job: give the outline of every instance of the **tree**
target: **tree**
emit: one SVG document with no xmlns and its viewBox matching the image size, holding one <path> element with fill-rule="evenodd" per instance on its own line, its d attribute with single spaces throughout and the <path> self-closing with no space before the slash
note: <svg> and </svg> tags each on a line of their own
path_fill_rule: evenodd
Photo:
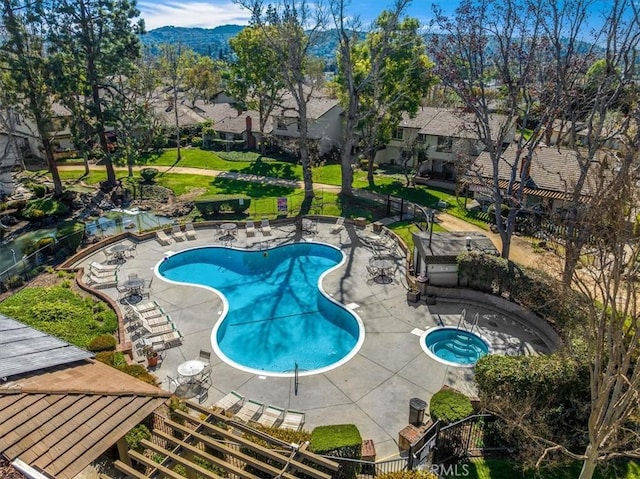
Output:
<svg viewBox="0 0 640 479">
<path fill-rule="evenodd" d="M 229 65 L 226 86 L 228 93 L 243 107 L 257 111 L 259 116 L 260 148 L 262 155 L 266 153 L 265 128 L 266 124 L 277 105 L 281 104 L 285 86 L 281 66 L 275 51 L 269 45 L 267 36 L 272 35 L 268 26 L 263 29 L 256 26 L 251 26 L 244 29 L 229 42 L 235 57 L 235 61 Z"/>
<path fill-rule="evenodd" d="M 55 196 L 60 196 L 63 190 L 54 155 L 52 141 L 53 128 L 52 91 L 49 81 L 50 75 L 50 65 L 49 58 L 45 49 L 48 26 L 45 17 L 42 2 L 23 2 L 3 0 L 2 18 L 5 30 L 4 42 L 0 50 L 0 61 L 7 69 L 9 77 L 4 85 L 10 85 L 10 89 L 4 93 L 11 95 L 16 112 L 34 120 L 37 135 L 41 141 L 48 168 L 52 176 Z"/>
<path fill-rule="evenodd" d="M 107 181 L 112 186 L 116 184 L 116 177 L 112 162 L 113 147 L 107 137 L 107 132 L 113 117 L 113 113 L 104 93 L 120 75 L 129 76 L 134 70 L 136 61 L 140 55 L 140 44 L 136 34 L 144 31 L 144 23 L 140 20 L 134 23 L 139 14 L 134 1 L 122 0 L 59 0 L 54 4 L 52 16 L 57 25 L 52 29 L 50 40 L 55 49 L 59 71 L 59 89 L 62 102 L 70 108 L 77 104 L 72 100 L 78 92 L 83 96 L 89 108 L 92 128 L 98 140 L 101 155 L 107 171 Z"/>
<path fill-rule="evenodd" d="M 133 177 L 133 167 L 144 152 L 162 145 L 165 141 L 162 119 L 155 111 L 154 106 L 157 102 L 158 88 L 161 82 L 154 65 L 149 56 L 145 56 L 139 61 L 135 72 L 127 78 L 120 76 L 105 93 L 115 113 L 112 124 L 117 141 L 117 146 L 114 152 L 114 157 L 125 161 L 128 168 L 128 175 Z"/>
<path fill-rule="evenodd" d="M 473 132 L 491 158 L 492 172 L 470 171 L 492 192 L 496 225 L 502 241 L 502 256 L 508 258 L 518 211 L 524 207 L 522 186 L 529 180 L 529 167 L 538 145 L 549 141 L 554 127 L 559 123 L 564 126 L 569 147 L 577 152 L 581 173 L 571 192 L 569 213 L 565 218 L 567 230 L 565 245 L 567 249 L 565 284 L 569 283 L 576 259 L 589 232 L 580 228 L 578 211 L 583 200 L 590 168 L 600 147 L 609 135 L 602 135 L 606 110 L 615 104 L 623 89 L 625 82 L 618 78 L 616 87 L 611 89 L 614 72 L 619 71 L 622 78 L 629 78 L 634 46 L 638 43 L 637 20 L 632 12 L 633 4 L 625 0 L 616 0 L 602 12 L 604 20 L 595 26 L 588 20 L 594 7 L 589 0 L 571 0 L 565 3 L 548 0 L 463 0 L 452 19 L 436 9 L 435 24 L 443 33 L 432 37 L 431 47 L 437 67 L 436 72 L 444 87 L 455 92 L 467 116 L 465 128 Z M 593 90 L 589 96 L 583 88 L 586 73 L 594 58 L 607 58 L 609 76 L 604 80 L 609 86 Z M 506 168 L 509 179 L 506 186 L 500 186 L 499 177 L 504 146 L 512 141 L 512 130 L 515 125 L 528 129 L 527 134 L 517 135 L 513 143 L 516 151 L 515 160 Z M 590 137 L 600 138 L 586 150 L 582 150 L 576 134 L 586 122 Z M 498 122 L 492 113 L 496 105 L 504 120 Z M 506 219 L 501 216 L 502 205 L 509 207 Z"/>
<path fill-rule="evenodd" d="M 342 104 L 345 110 L 346 116 L 343 145 L 341 151 L 341 195 L 352 195 L 353 169 L 353 156 L 357 142 L 356 131 L 361 118 L 360 106 L 362 93 L 367 86 L 377 80 L 381 73 L 385 59 L 390 53 L 390 39 L 392 30 L 397 26 L 398 20 L 409 4 L 406 0 L 397 1 L 391 14 L 393 20 L 385 25 L 389 28 L 382 32 L 382 40 L 377 44 L 379 51 L 371 52 L 370 66 L 367 71 L 358 70 L 352 52 L 353 48 L 361 42 L 360 32 L 362 28 L 358 17 L 351 17 L 346 12 L 348 4 L 347 0 L 334 0 L 330 2 L 331 14 L 339 36 L 337 56 L 338 60 L 338 75 L 336 79 Z"/>
<path fill-rule="evenodd" d="M 178 109 L 180 89 L 183 85 L 188 72 L 195 64 L 195 54 L 191 49 L 186 49 L 180 44 L 165 44 L 160 46 L 159 67 L 163 81 L 170 90 L 170 108 L 166 111 L 173 111 L 175 123 L 175 134 L 177 150 L 176 165 L 181 159 L 181 142 L 180 117 Z"/>
<path fill-rule="evenodd" d="M 270 5 L 264 10 L 262 0 L 250 1 L 240 0 L 239 3 L 252 12 L 252 21 L 254 26 L 261 29 L 269 46 L 273 51 L 282 72 L 284 85 L 292 100 L 293 106 L 298 118 L 298 139 L 297 143 L 302 167 L 306 205 L 314 196 L 308 136 L 309 124 L 307 110 L 307 105 L 319 85 L 322 72 L 322 65 L 319 59 L 310 57 L 310 48 L 316 41 L 326 23 L 326 16 L 322 2 L 317 2 L 312 6 L 305 0 L 282 0 L 276 5 Z"/>
<path fill-rule="evenodd" d="M 337 79 L 346 99 L 355 95 L 359 101 L 359 105 L 349 115 L 356 111 L 357 124 L 365 157 L 368 159 L 368 181 L 373 186 L 374 161 L 377 153 L 388 144 L 404 115 L 415 116 L 421 101 L 436 80 L 431 73 L 433 65 L 425 53 L 425 46 L 419 31 L 419 23 L 416 19 L 406 18 L 400 21 L 398 17 L 404 8 L 404 4 L 397 4 L 395 12 L 383 11 L 364 41 L 355 43 L 349 53 L 350 61 L 341 60 L 339 73 Z M 344 175 L 346 158 L 342 165 Z M 343 71 L 345 67 L 351 68 L 351 71 Z"/>
<path fill-rule="evenodd" d="M 207 102 L 213 98 L 215 94 L 219 92 L 221 85 L 220 63 L 215 61 L 208 57 L 196 54 L 194 62 L 187 70 L 185 74 L 184 84 L 186 97 L 191 101 L 192 106 L 195 106 L 195 102 L 200 99 Z"/>
</svg>

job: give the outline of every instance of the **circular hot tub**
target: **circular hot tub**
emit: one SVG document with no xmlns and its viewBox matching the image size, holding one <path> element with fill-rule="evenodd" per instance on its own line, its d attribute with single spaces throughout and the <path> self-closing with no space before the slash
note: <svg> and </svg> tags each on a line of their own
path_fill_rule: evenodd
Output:
<svg viewBox="0 0 640 479">
<path fill-rule="evenodd" d="M 421 346 L 428 355 L 439 362 L 450 365 L 460 367 L 473 367 L 479 358 L 491 353 L 491 346 L 482 336 L 466 330 L 453 327 L 436 327 L 428 330 L 421 336 Z"/>
</svg>

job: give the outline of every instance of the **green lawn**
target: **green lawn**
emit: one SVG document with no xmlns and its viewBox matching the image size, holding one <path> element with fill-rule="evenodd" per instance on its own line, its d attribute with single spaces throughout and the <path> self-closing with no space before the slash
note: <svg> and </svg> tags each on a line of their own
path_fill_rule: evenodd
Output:
<svg viewBox="0 0 640 479">
<path fill-rule="evenodd" d="M 464 474 L 463 465 L 458 465 L 458 474 L 447 475 L 447 479 L 464 476 L 469 479 L 512 479 L 516 478 L 529 479 L 575 479 L 580 474 L 581 463 L 576 463 L 572 465 L 553 469 L 543 469 L 539 471 L 531 470 L 524 471 L 515 463 L 511 461 L 494 459 L 476 459 L 466 464 L 468 474 Z M 640 463 L 629 461 L 615 467 L 603 468 L 595 474 L 594 479 L 640 479 Z"/>
<path fill-rule="evenodd" d="M 105 303 L 88 296 L 81 296 L 70 289 L 71 278 L 60 285 L 47 287 L 28 287 L 10 296 L 0 304 L 0 312 L 19 321 L 85 349 L 93 338 L 101 334 L 113 334 L 118 326 L 116 314 Z"/>
<path fill-rule="evenodd" d="M 213 152 L 194 148 L 182 149 L 182 158 L 178 166 L 236 172 L 277 178 L 302 180 L 302 170 L 300 165 L 271 158 L 264 158 L 255 152 Z M 448 205 L 444 211 L 487 230 L 489 226 L 484 222 L 468 215 L 462 200 L 457 198 L 449 191 L 419 186 L 409 188 L 405 187 L 405 177 L 399 173 L 387 174 L 383 171 L 377 171 L 374 180 L 376 186 L 370 186 L 366 178 L 367 172 L 359 169 L 354 172 L 353 188 L 366 189 L 384 195 L 390 195 L 408 200 L 427 207 L 442 209 L 438 203 L 442 201 Z M 287 196 L 294 193 L 295 189 L 262 183 L 250 183 L 196 175 L 165 173 L 157 177 L 157 182 L 173 190 L 177 196 L 196 192 L 198 196 L 217 194 L 245 194 L 253 198 Z M 313 167 L 313 179 L 315 183 L 337 186 L 341 185 L 341 166 L 336 164 Z M 149 155 L 142 160 L 147 166 L 160 165 L 169 166 L 175 163 L 176 149 L 168 149 L 159 154 Z M 106 173 L 97 169 L 81 180 L 89 184 L 95 184 L 106 179 Z M 61 179 L 77 184 L 83 172 L 77 171 L 60 171 Z M 359 215 L 373 220 L 371 213 L 365 210 Z M 126 178 L 126 174 L 120 173 L 119 178 Z"/>
<path fill-rule="evenodd" d="M 420 232 L 420 229 L 413 223 L 409 221 L 403 221 L 401 222 L 392 223 L 388 226 L 392 231 L 402 238 L 409 248 L 409 251 L 413 251 L 413 246 L 414 246 L 412 233 Z M 435 222 L 433 231 L 440 232 L 447 231 Z"/>
</svg>

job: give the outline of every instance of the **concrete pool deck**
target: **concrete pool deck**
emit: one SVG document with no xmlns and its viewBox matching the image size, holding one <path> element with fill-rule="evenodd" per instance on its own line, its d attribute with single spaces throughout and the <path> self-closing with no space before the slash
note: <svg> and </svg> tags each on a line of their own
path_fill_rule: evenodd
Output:
<svg viewBox="0 0 640 479">
<path fill-rule="evenodd" d="M 427 329 L 441 324 L 456 326 L 465 307 L 467 328 L 478 311 L 479 315 L 477 331 L 490 340 L 496 352 L 511 353 L 525 346 L 528 351 L 548 352 L 534 330 L 487 308 L 438 300 L 435 305 L 407 302 L 405 282 L 405 260 L 399 248 L 386 236 L 373 232 L 371 225 L 361 229 L 349 224 L 337 233 L 332 233 L 333 223 L 319 223 L 317 233 L 302 233 L 292 224 L 281 225 L 272 223 L 272 236 L 263 237 L 259 231 L 249 239 L 241 228 L 232 247 L 258 249 L 269 246 L 299 241 L 317 241 L 339 246 L 346 256 L 345 264 L 325 277 L 323 287 L 328 294 L 357 313 L 365 324 L 365 341 L 359 352 L 346 364 L 322 374 L 300 377 L 296 388 L 293 378 L 264 377 L 242 371 L 228 365 L 212 354 L 212 385 L 204 405 L 212 405 L 233 389 L 253 401 L 306 412 L 305 430 L 310 430 L 319 425 L 352 423 L 358 427 L 363 438 L 374 440 L 378 460 L 399 455 L 398 434 L 408 423 L 410 398 L 418 397 L 428 402 L 432 395 L 446 384 L 470 395 L 475 395 L 472 369 L 448 366 L 428 357 L 421 348 L 420 335 Z M 212 351 L 211 332 L 222 311 L 222 301 L 214 294 L 197 287 L 170 284 L 157 277 L 152 282 L 150 299 L 157 301 L 170 316 L 184 337 L 181 345 L 167 349 L 159 366 L 151 371 L 162 381 L 161 388 L 170 389 L 167 376 L 176 377 L 178 365 L 188 359 L 195 359 L 201 349 Z M 136 256 L 127 260 L 120 269 L 121 282 L 132 273 L 149 280 L 153 277 L 153 268 L 168 253 L 205 245 L 220 245 L 218 229 L 197 229 L 197 239 L 161 246 L 155 239 L 138 242 Z M 393 283 L 382 284 L 369 280 L 366 267 L 375 252 L 391 255 L 395 260 Z M 105 253 L 100 249 L 73 266 L 87 266 L 92 261 L 105 262 Z M 119 295 L 115 288 L 102 290 L 116 300 Z"/>
</svg>

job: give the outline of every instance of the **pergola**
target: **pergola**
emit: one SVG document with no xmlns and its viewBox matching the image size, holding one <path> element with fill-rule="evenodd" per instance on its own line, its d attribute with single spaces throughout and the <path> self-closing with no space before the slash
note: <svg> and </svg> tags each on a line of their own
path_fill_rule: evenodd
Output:
<svg viewBox="0 0 640 479">
<path fill-rule="evenodd" d="M 144 473 L 134 468 L 132 462 L 116 461 L 115 466 L 122 472 L 136 479 L 158 478 L 185 479 L 174 468 L 179 465 L 186 470 L 187 478 L 201 477 L 211 479 L 230 477 L 245 479 L 260 479 L 259 474 L 277 478 L 292 479 L 299 477 L 319 479 L 332 479 L 331 471 L 338 470 L 338 464 L 307 450 L 308 444 L 290 444 L 270 436 L 247 425 L 227 417 L 215 411 L 193 403 L 186 402 L 187 411 L 175 410 L 172 419 L 164 419 L 155 423 L 152 440 L 142 440 L 140 444 L 153 453 L 164 458 L 160 464 L 152 458 L 133 450 L 129 450 L 129 458 L 146 468 Z M 208 462 L 216 472 L 202 466 L 204 460 Z"/>
</svg>

